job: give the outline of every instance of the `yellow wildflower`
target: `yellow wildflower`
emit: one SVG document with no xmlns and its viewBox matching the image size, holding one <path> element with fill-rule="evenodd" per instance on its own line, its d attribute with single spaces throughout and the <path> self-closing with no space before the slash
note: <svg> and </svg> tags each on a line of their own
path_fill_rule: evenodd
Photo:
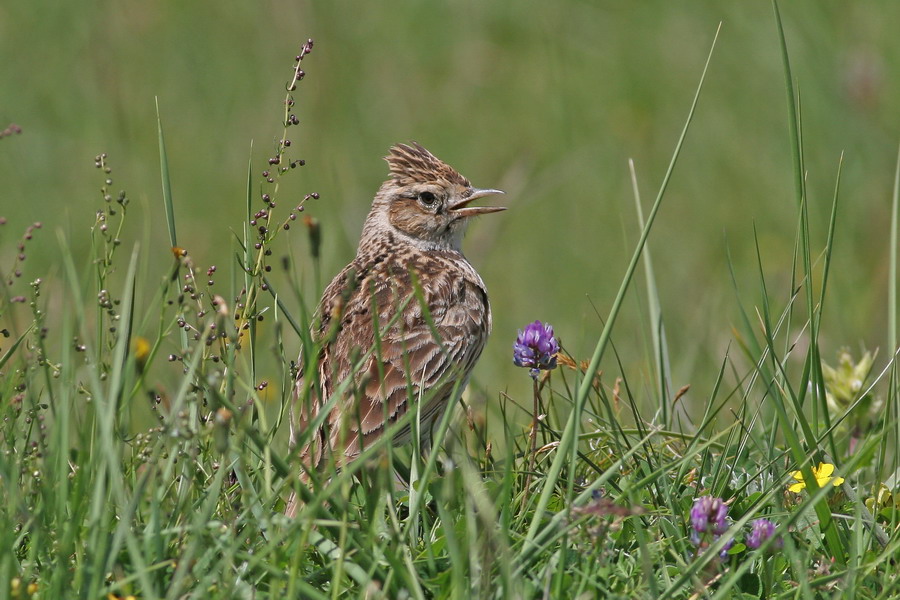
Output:
<svg viewBox="0 0 900 600">
<path fill-rule="evenodd" d="M 134 336 L 131 341 L 131 349 L 135 358 L 139 372 L 142 371 L 145 366 L 151 350 L 151 344 L 146 338 L 139 336 Z"/>
<path fill-rule="evenodd" d="M 151 350 L 151 344 L 146 338 L 139 336 L 132 337 L 132 350 L 137 360 L 145 363 Z"/>
<path fill-rule="evenodd" d="M 812 471 L 817 483 L 820 488 L 831 482 L 835 487 L 840 485 L 845 481 L 843 477 L 832 478 L 835 467 L 833 464 L 825 463 L 819 463 L 818 467 L 813 467 Z M 790 474 L 798 482 L 788 487 L 790 492 L 799 492 L 805 488 L 806 484 L 801 471 L 795 471 Z"/>
</svg>

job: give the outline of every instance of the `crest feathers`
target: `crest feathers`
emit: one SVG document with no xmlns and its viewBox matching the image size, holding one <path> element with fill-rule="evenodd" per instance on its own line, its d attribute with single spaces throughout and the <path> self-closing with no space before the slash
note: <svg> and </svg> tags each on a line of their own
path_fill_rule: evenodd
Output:
<svg viewBox="0 0 900 600">
<path fill-rule="evenodd" d="M 454 169 L 436 157 L 416 141 L 409 144 L 398 144 L 392 147 L 389 154 L 385 159 L 389 165 L 389 169 L 392 179 L 401 185 L 410 185 L 416 183 L 429 183 L 438 182 L 455 183 L 463 186 L 470 187 L 469 181 Z"/>
</svg>

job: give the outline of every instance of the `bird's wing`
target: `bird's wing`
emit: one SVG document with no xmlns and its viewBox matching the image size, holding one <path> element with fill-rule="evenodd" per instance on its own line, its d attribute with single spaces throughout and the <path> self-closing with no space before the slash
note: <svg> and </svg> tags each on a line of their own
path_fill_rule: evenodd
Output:
<svg viewBox="0 0 900 600">
<path fill-rule="evenodd" d="M 474 282 L 446 273 L 434 275 L 422 287 L 425 305 L 435 328 L 430 326 L 422 305 L 408 291 L 412 286 L 408 272 L 394 270 L 392 276 L 366 279 L 347 303 L 340 328 L 332 345 L 331 360 L 322 360 L 322 380 L 334 382 L 329 391 L 333 393 L 336 385 L 353 375 L 351 389 L 341 399 L 329 415 L 330 445 L 333 450 L 343 449 L 344 460 L 351 460 L 383 433 L 386 427 L 407 413 L 410 397 L 427 399 L 421 410 L 423 424 L 430 424 L 448 399 L 459 377 L 466 377 L 482 350 L 487 333 L 484 328 L 489 310 L 483 289 Z M 373 299 L 376 305 L 380 338 L 377 348 L 371 314 Z M 354 375 L 350 358 L 354 353 L 360 358 L 373 349 Z M 409 436 L 410 428 L 408 424 L 397 433 L 394 442 L 401 443 Z"/>
<path fill-rule="evenodd" d="M 356 266 L 352 262 L 336 275 L 324 292 L 313 318 L 317 323 L 317 328 L 313 332 L 313 341 L 323 344 L 314 362 L 316 366 L 312 370 L 318 379 L 308 377 L 307 360 L 302 349 L 298 357 L 297 374 L 294 390 L 294 401 L 291 408 L 290 445 L 295 448 L 303 433 L 309 430 L 311 424 L 316 418 L 324 405 L 324 400 L 329 398 L 333 392 L 334 371 L 323 367 L 335 361 L 334 342 L 328 343 L 332 326 L 339 326 L 347 312 L 344 305 L 354 296 L 356 286 Z M 326 441 L 324 428 L 318 427 L 300 450 L 300 459 L 307 469 L 315 468 L 320 462 Z"/>
</svg>

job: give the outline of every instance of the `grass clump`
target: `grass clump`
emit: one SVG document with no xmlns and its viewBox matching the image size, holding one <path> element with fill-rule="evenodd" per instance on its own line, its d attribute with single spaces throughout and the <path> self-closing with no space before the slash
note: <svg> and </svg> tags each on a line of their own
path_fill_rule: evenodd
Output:
<svg viewBox="0 0 900 600">
<path fill-rule="evenodd" d="M 873 352 L 843 352 L 832 366 L 820 350 L 821 319 L 838 225 L 839 178 L 829 205 L 831 223 L 822 243 L 810 232 L 808 210 L 818 205 L 806 194 L 800 106 L 783 43 L 797 204 L 797 234 L 790 262 L 796 277 L 784 291 L 771 289 L 760 257 L 758 289 L 736 291 L 741 317 L 734 346 L 716 367 L 695 376 L 711 384 L 706 398 L 672 388 L 667 370 L 669 352 L 646 244 L 699 100 L 702 79 L 670 164 L 637 243 L 591 357 L 570 356 L 565 349 L 533 370 L 533 398 L 511 398 L 499 393 L 495 409 L 484 410 L 463 400 L 448 407 L 439 424 L 432 453 L 377 442 L 348 468 L 326 472 L 309 487 L 300 484 L 298 460 L 285 441 L 296 371 L 289 339 L 299 339 L 305 357 L 316 356 L 305 303 L 318 276 L 319 224 L 302 214 L 319 196 L 312 191 L 296 204 L 283 197 L 281 179 L 303 164 L 287 134 L 298 126 L 294 95 L 311 40 L 297 54 L 284 105 L 283 129 L 263 169 L 248 168 L 245 224 L 213 264 L 200 264 L 178 230 L 161 118 L 159 136 L 164 206 L 172 250 L 172 264 L 165 273 L 150 273 L 141 256 L 157 250 L 129 241 L 129 196 L 114 191 L 109 156 L 98 155 L 102 200 L 91 230 L 92 256 L 79 259 L 61 236 L 57 272 L 37 278 L 25 269 L 26 250 L 34 237 L 49 235 L 36 224 L 27 229 L 11 262 L 0 299 L 0 414 L 0 516 L 0 593 L 13 597 L 160 598 L 360 597 L 407 598 L 538 597 L 568 598 L 892 597 L 899 586 L 892 564 L 898 544 L 897 460 L 898 404 L 894 351 L 879 365 Z M 639 397 L 639 378 L 623 369 L 611 332 L 643 259 L 650 310 L 652 401 Z M 309 260 L 279 259 L 297 222 L 307 233 Z M 292 490 L 306 500 L 296 519 L 283 517 L 284 500 Z M 532 406 L 538 410 L 531 427 L 521 425 Z"/>
</svg>

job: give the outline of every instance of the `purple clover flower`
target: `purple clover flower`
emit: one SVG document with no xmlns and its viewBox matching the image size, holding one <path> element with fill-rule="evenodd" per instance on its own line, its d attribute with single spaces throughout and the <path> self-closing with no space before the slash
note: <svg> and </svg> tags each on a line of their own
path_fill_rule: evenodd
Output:
<svg viewBox="0 0 900 600">
<path fill-rule="evenodd" d="M 722 499 L 710 496 L 704 496 L 696 500 L 691 510 L 691 524 L 695 532 L 699 534 L 707 533 L 711 533 L 715 535 L 721 535 L 728 527 L 726 519 L 728 510 L 727 506 Z"/>
<path fill-rule="evenodd" d="M 553 327 L 538 320 L 526 326 L 524 330 L 520 330 L 513 348 L 513 361 L 516 366 L 529 368 L 531 376 L 536 379 L 539 374 L 540 370 L 553 370 L 557 365 L 556 355 L 560 349 L 559 344 L 554 336 Z"/>
<path fill-rule="evenodd" d="M 753 521 L 751 525 L 751 532 L 746 540 L 746 545 L 752 549 L 757 549 L 763 545 L 766 541 L 773 537 L 776 527 L 775 523 L 767 519 L 762 518 Z M 784 541 L 779 538 L 772 543 L 775 548 L 781 548 Z"/>
<path fill-rule="evenodd" d="M 729 508 L 721 498 L 710 496 L 704 496 L 696 500 L 690 512 L 690 517 L 692 529 L 691 540 L 698 547 L 698 555 L 718 540 L 728 528 L 727 513 Z M 719 553 L 719 557 L 724 560 L 728 557 L 728 551 L 735 544 L 732 538 L 725 545 Z"/>
</svg>

